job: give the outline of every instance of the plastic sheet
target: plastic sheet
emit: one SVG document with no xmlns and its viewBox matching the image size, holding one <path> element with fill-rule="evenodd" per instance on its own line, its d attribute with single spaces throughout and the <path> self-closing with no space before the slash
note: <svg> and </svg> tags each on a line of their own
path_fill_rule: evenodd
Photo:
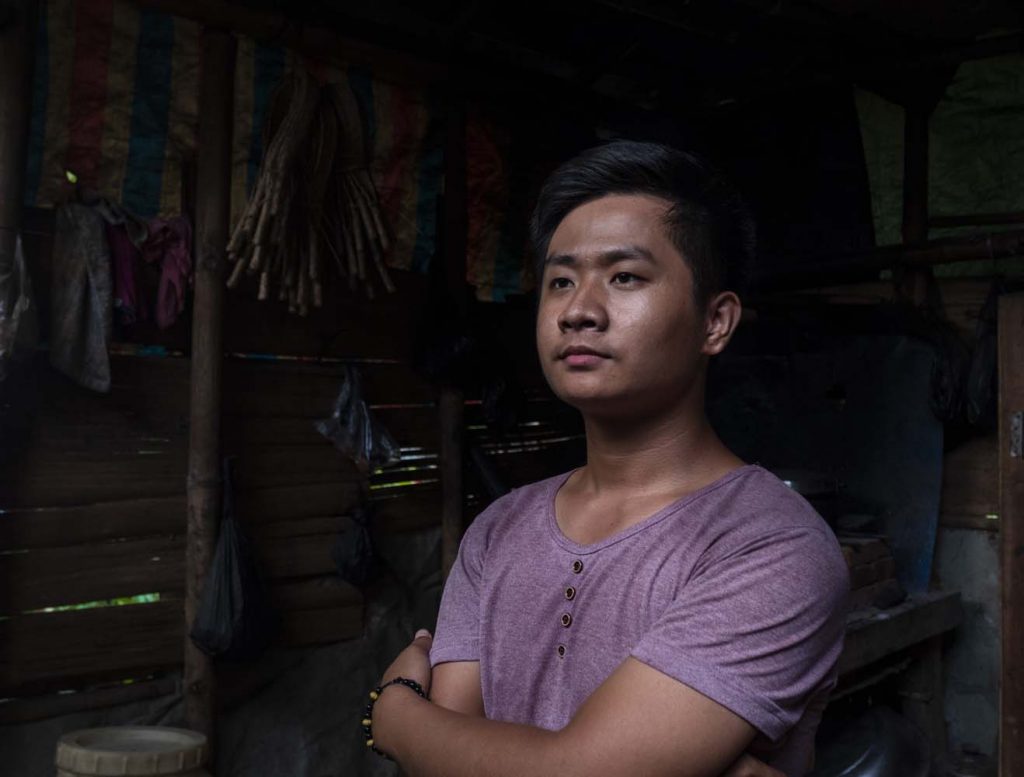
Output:
<svg viewBox="0 0 1024 777">
<path fill-rule="evenodd" d="M 24 257 L 20 234 L 14 240 L 13 256 L 9 259 L 0 255 L 0 382 L 6 378 L 11 360 L 32 353 L 38 337 L 38 326 L 31 282 Z"/>
<path fill-rule="evenodd" d="M 365 462 L 371 467 L 377 467 L 397 462 L 400 458 L 400 447 L 374 416 L 362 397 L 359 373 L 354 367 L 346 365 L 339 390 L 329 417 L 315 422 L 316 429 L 334 444 L 337 449 L 358 462 Z"/>
<path fill-rule="evenodd" d="M 347 520 L 332 549 L 331 556 L 339 576 L 348 583 L 360 587 L 368 582 L 373 565 L 373 546 L 369 530 L 370 512 L 369 508 L 358 508 Z"/>
<path fill-rule="evenodd" d="M 235 515 L 231 473 L 232 461 L 228 459 L 224 462 L 223 512 L 215 555 L 205 583 L 198 611 L 190 632 L 193 643 L 207 655 L 235 660 L 256 657 L 266 648 L 277 622 L 267 603 L 260 578 L 247 540 Z"/>
</svg>

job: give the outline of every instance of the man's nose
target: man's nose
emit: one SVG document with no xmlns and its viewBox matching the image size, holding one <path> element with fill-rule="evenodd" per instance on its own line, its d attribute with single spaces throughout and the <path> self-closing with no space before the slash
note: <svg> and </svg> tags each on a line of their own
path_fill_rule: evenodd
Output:
<svg viewBox="0 0 1024 777">
<path fill-rule="evenodd" d="M 598 293 L 587 284 L 578 287 L 566 305 L 559 317 L 559 327 L 563 332 L 589 329 L 602 330 L 607 327 L 607 312 L 605 306 Z"/>
</svg>

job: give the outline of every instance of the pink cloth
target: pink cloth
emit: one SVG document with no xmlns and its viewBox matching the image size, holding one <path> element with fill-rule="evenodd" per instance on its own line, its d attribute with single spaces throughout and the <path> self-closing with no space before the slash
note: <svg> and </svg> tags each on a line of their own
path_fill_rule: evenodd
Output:
<svg viewBox="0 0 1024 777">
<path fill-rule="evenodd" d="M 842 649 L 849 581 L 844 557 L 830 529 L 807 502 L 765 469 L 750 464 L 679 500 L 624 531 L 588 546 L 568 539 L 557 526 L 553 504 L 566 474 L 515 490 L 492 504 L 468 528 L 444 591 L 430 662 L 479 661 L 486 717 L 556 730 L 565 727 L 583 701 L 630 655 L 725 706 L 760 730 L 750 751 L 791 777 L 805 774 L 822 705 L 836 678 L 836 663 Z"/>
<path fill-rule="evenodd" d="M 149 236 L 141 251 L 146 262 L 159 264 L 160 278 L 155 309 L 155 321 L 161 329 L 170 328 L 184 309 L 188 286 L 191 282 L 192 272 L 191 246 L 192 234 L 190 223 L 186 217 L 178 216 L 167 220 L 156 218 L 148 223 Z"/>
<path fill-rule="evenodd" d="M 138 275 L 141 261 L 141 253 L 130 238 L 124 225 L 106 223 L 105 228 L 107 241 L 110 250 L 114 285 L 114 316 L 120 324 L 131 325 L 148 319 L 148 307 L 142 294 Z"/>
</svg>

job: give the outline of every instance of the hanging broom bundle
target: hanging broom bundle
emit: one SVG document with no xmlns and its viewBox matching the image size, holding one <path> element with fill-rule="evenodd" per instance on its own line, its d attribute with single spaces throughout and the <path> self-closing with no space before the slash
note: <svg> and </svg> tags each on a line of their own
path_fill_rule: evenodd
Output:
<svg viewBox="0 0 1024 777">
<path fill-rule="evenodd" d="M 290 311 L 305 315 L 311 306 L 322 305 L 326 260 L 331 260 L 339 277 L 347 277 L 350 288 L 374 297 L 373 270 L 387 291 L 395 290 L 383 259 L 390 243 L 369 169 L 358 106 L 348 84 L 317 85 L 307 74 L 299 72 L 281 82 L 272 99 L 264 132 L 264 154 L 255 186 L 228 245 L 228 259 L 233 265 L 227 285 L 234 288 L 244 276 L 258 276 L 258 299 L 265 300 L 274 295 L 288 303 Z"/>
</svg>

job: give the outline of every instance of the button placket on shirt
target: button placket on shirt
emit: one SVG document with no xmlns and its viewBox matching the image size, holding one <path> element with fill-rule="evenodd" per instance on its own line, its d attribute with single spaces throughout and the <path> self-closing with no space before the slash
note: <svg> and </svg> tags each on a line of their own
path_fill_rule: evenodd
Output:
<svg viewBox="0 0 1024 777">
<path fill-rule="evenodd" d="M 573 620 L 573 613 L 568 609 L 560 616 L 560 624 L 563 628 L 568 629 L 572 626 Z M 574 602 L 578 592 L 576 586 L 572 585 L 567 585 L 564 590 L 564 594 L 566 602 Z M 573 561 L 571 568 L 573 574 L 579 575 L 583 572 L 584 566 L 582 560 L 577 559 Z M 555 649 L 559 658 L 564 658 L 568 649 L 564 643 L 559 643 Z"/>
</svg>

